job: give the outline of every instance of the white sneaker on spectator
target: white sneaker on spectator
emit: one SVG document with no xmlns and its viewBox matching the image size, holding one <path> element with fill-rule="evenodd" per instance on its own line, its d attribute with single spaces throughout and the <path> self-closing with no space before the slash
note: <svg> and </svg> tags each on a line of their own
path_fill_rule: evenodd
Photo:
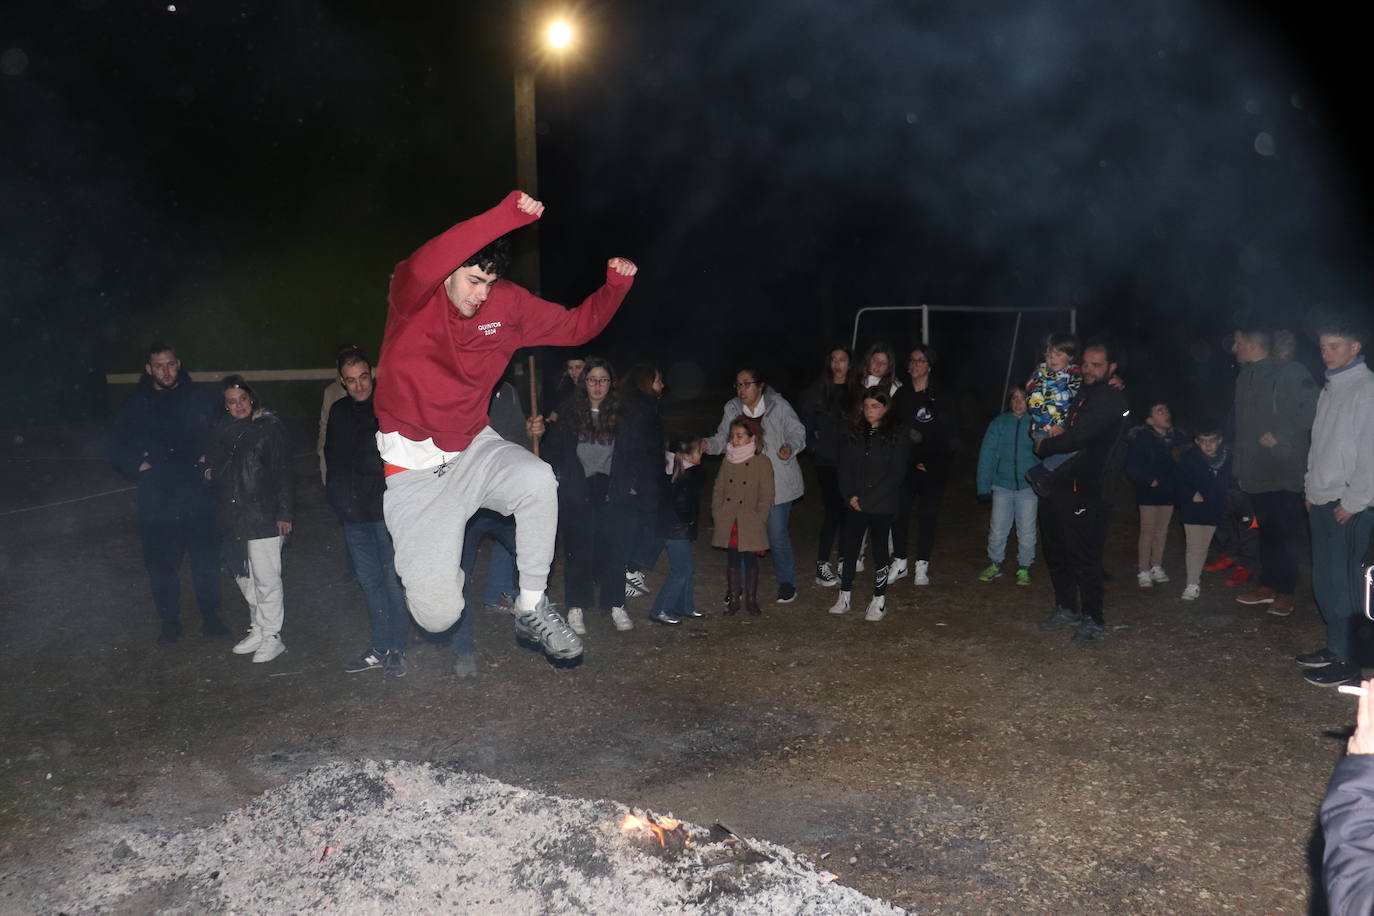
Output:
<svg viewBox="0 0 1374 916">
<path fill-rule="evenodd" d="M 649 594 L 642 571 L 637 571 L 631 572 L 627 570 L 625 578 L 625 596 L 627 600 L 631 598 L 644 596 Z"/>
<path fill-rule="evenodd" d="M 579 607 L 570 607 L 567 612 L 567 623 L 574 633 L 580 636 L 586 635 L 583 609 Z"/>
<path fill-rule="evenodd" d="M 1196 584 L 1188 584 L 1185 588 L 1181 596 L 1182 600 L 1189 601 L 1196 600 L 1200 595 L 1200 585 Z"/>
<path fill-rule="evenodd" d="M 866 610 L 864 620 L 870 622 L 874 622 L 881 621 L 885 616 L 885 598 L 882 596 L 875 596 L 871 600 Z"/>
<path fill-rule="evenodd" d="M 616 630 L 623 631 L 633 630 L 634 625 L 624 607 L 614 607 L 611 611 L 611 617 Z"/>
<path fill-rule="evenodd" d="M 1168 583 L 1170 579 L 1166 572 L 1158 565 L 1152 567 L 1149 571 L 1150 578 L 1155 583 Z"/>
<path fill-rule="evenodd" d="M 1137 577 L 1138 586 L 1141 588 L 1152 588 L 1154 583 L 1149 570 L 1138 572 Z"/>
<path fill-rule="evenodd" d="M 242 640 L 235 645 L 231 651 L 235 654 L 248 654 L 255 653 L 262 644 L 263 640 L 263 634 L 254 626 Z"/>
<path fill-rule="evenodd" d="M 928 567 L 928 561 L 923 560 L 919 560 L 915 562 L 914 579 L 915 586 L 929 586 Z"/>
<path fill-rule="evenodd" d="M 829 613 L 833 615 L 842 615 L 848 612 L 851 607 L 851 592 L 842 590 L 837 593 L 837 599 L 833 605 L 829 608 Z"/>
<path fill-rule="evenodd" d="M 894 558 L 889 562 L 888 575 L 888 583 L 891 584 L 906 576 L 909 568 L 907 559 L 903 558 Z"/>
<path fill-rule="evenodd" d="M 252 659 L 253 663 L 263 663 L 271 661 L 281 655 L 286 650 L 279 634 L 274 634 L 270 636 L 263 636 L 261 644 L 254 653 Z"/>
<path fill-rule="evenodd" d="M 833 587 L 839 584 L 839 579 L 829 561 L 817 562 L 816 570 L 815 583 L 820 586 L 825 587 Z"/>
</svg>

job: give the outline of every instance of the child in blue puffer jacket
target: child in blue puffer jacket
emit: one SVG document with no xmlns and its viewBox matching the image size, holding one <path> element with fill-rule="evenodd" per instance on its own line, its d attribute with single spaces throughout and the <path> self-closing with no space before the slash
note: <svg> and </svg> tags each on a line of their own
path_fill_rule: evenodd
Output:
<svg viewBox="0 0 1374 916">
<path fill-rule="evenodd" d="M 992 503 L 987 552 L 989 564 L 979 575 L 980 581 L 990 581 L 1001 576 L 1007 541 L 1014 522 L 1018 541 L 1016 585 L 1029 586 L 1029 569 L 1035 556 L 1038 499 L 1026 477 L 1027 471 L 1039 462 L 1034 453 L 1027 394 L 1019 385 L 1007 390 L 1006 402 L 1007 410 L 989 424 L 981 445 L 977 470 L 976 493 L 981 498 L 991 495 Z"/>
<path fill-rule="evenodd" d="M 1185 533 L 1185 559 L 1187 583 L 1181 599 L 1194 601 L 1200 594 L 1200 577 L 1213 535 L 1228 511 L 1228 490 L 1238 487 L 1232 471 L 1230 450 L 1224 446 L 1220 424 L 1210 423 L 1201 426 L 1194 440 L 1195 447 L 1182 455 L 1178 461 L 1175 486 L 1178 509 Z"/>
</svg>

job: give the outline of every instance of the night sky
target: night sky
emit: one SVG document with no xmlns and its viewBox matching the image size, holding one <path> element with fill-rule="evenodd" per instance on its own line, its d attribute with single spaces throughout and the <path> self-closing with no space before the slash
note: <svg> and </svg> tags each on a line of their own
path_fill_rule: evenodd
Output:
<svg viewBox="0 0 1374 916">
<path fill-rule="evenodd" d="M 1310 314 L 1368 302 L 1371 224 L 1362 122 L 1370 67 L 1359 60 L 1367 13 L 1322 11 L 1319 22 L 1263 5 L 1147 0 L 1138 3 L 770 0 L 753 4 L 641 2 L 575 5 L 581 41 L 563 62 L 542 64 L 538 85 L 544 295 L 573 304 L 599 283 L 607 256 L 631 256 L 643 269 L 631 299 L 596 348 L 618 360 L 645 356 L 716 379 L 745 358 L 799 387 L 862 305 L 1076 306 L 1082 331 L 1110 331 L 1125 342 L 1134 389 L 1217 390 L 1228 369 L 1216 340 L 1236 321 L 1303 327 Z M 390 268 L 429 236 L 497 201 L 514 185 L 512 78 L 516 29 L 512 3 L 251 2 L 56 0 L 0 13 L 0 101 L 3 111 L 0 307 L 9 333 L 5 380 L 26 390 L 18 421 L 66 419 L 101 412 L 104 373 L 134 371 L 153 336 L 175 340 L 192 370 L 325 367 L 339 342 L 379 343 Z M 933 326 L 950 381 L 1003 375 L 1011 318 L 942 318 Z M 914 327 L 898 321 L 865 331 L 909 342 Z"/>
</svg>

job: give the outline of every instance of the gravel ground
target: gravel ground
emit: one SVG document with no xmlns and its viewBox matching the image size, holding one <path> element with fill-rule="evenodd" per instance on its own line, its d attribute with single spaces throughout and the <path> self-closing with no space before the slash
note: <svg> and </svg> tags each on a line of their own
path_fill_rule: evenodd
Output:
<svg viewBox="0 0 1374 916">
<path fill-rule="evenodd" d="M 1323 633 L 1308 592 L 1286 620 L 1242 607 L 1209 575 L 1199 602 L 1179 602 L 1180 584 L 1140 591 L 1133 581 L 1134 511 L 1123 504 L 1109 548 L 1108 639 L 1086 650 L 1034 627 L 1051 602 L 1042 565 L 1031 587 L 978 582 L 987 513 L 957 481 L 948 494 L 928 588 L 897 582 L 883 623 L 825 614 L 834 592 L 803 583 L 798 601 L 755 620 L 720 617 L 723 556 L 700 545 L 697 598 L 708 619 L 672 630 L 646 623 L 647 598 L 632 607 L 638 628 L 621 634 L 599 617 L 590 620 L 586 659 L 574 668 L 556 667 L 516 644 L 508 617 L 478 609 L 479 677 L 458 681 L 444 646 L 418 639 L 404 680 L 340 671 L 367 643 L 366 611 L 356 587 L 340 583 L 342 538 L 303 457 L 297 535 L 285 555 L 288 653 L 270 665 L 254 665 L 194 631 L 173 647 L 157 647 L 128 493 L 12 517 L 0 540 L 9 658 L 0 675 L 0 911 L 41 912 L 88 871 L 70 856 L 92 837 L 210 836 L 231 812 L 312 769 L 362 759 L 402 761 L 483 775 L 532 793 L 608 800 L 731 829 L 798 852 L 863 894 L 922 913 L 1321 913 L 1310 862 L 1321 851 L 1315 813 L 1355 711 L 1347 698 L 1303 684 L 1290 656 L 1320 644 Z M 0 509 L 36 504 L 61 491 L 61 469 L 45 464 Z M 817 522 L 815 502 L 802 501 L 793 518 L 799 558 L 807 558 Z M 224 595 L 230 621 L 245 622 L 241 600 L 226 577 Z M 88 467 L 78 493 L 119 486 Z M 1173 532 L 1165 568 L 1181 574 L 1182 537 Z M 53 447 L 31 434 L 22 448 Z"/>
</svg>

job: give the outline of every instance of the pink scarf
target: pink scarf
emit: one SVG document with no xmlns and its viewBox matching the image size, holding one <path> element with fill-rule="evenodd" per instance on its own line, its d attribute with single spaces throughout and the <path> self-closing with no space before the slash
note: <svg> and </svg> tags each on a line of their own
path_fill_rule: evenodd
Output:
<svg viewBox="0 0 1374 916">
<path fill-rule="evenodd" d="M 754 443 L 750 442 L 737 446 L 730 444 L 726 444 L 725 455 L 727 461 L 734 464 L 740 464 L 755 456 L 756 452 Z"/>
</svg>

